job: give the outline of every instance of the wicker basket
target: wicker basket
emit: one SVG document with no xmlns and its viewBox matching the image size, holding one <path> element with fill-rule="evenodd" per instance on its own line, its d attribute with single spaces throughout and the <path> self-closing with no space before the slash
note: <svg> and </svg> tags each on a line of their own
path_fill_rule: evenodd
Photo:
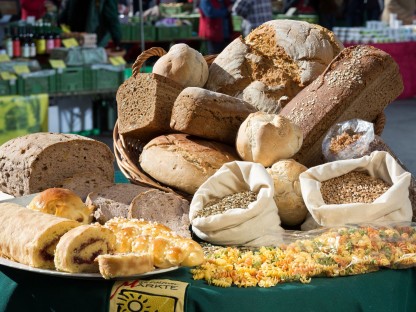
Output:
<svg viewBox="0 0 416 312">
<path fill-rule="evenodd" d="M 113 132 L 113 139 L 114 151 L 117 163 L 120 169 L 125 176 L 131 183 L 149 187 L 153 187 L 163 191 L 176 193 L 186 198 L 190 199 L 192 196 L 175 189 L 166 186 L 157 181 L 144 172 L 138 161 L 144 146 L 147 142 L 142 142 L 136 138 L 126 137 L 118 133 L 118 121 L 116 121 Z M 163 48 L 157 47 L 153 47 L 141 53 L 132 66 L 132 76 L 135 77 L 140 73 L 140 69 L 147 59 L 153 56 L 162 56 L 167 53 Z M 386 120 L 384 112 L 378 116 L 374 122 L 375 132 L 377 135 L 381 135 L 385 125 Z M 204 57 L 208 64 L 211 64 L 217 55 L 209 55 Z"/>
</svg>

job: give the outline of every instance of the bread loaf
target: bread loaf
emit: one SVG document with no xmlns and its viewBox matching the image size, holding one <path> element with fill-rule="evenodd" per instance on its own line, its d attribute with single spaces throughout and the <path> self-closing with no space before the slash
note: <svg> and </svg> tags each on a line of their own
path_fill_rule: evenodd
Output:
<svg viewBox="0 0 416 312">
<path fill-rule="evenodd" d="M 119 87 L 116 95 L 116 99 L 118 108 L 118 129 L 120 134 L 138 138 L 145 141 L 160 134 L 170 132 L 170 118 L 173 104 L 176 98 L 183 89 L 181 85 L 168 78 L 155 74 L 140 74 L 135 77 L 133 76 L 128 79 Z"/>
<path fill-rule="evenodd" d="M 219 93 L 200 88 L 192 87 L 188 87 L 183 90 L 177 98 L 173 106 L 170 124 L 171 128 L 177 131 L 198 136 L 204 138 L 222 142 L 229 144 L 234 145 L 239 127 L 249 114 L 258 110 L 248 103 L 234 97 Z"/>
<path fill-rule="evenodd" d="M 159 58 L 155 63 L 153 67 L 152 72 L 171 79 L 184 87 L 203 87 L 207 81 L 208 75 L 208 64 L 200 52 L 190 47 L 184 43 L 179 43 L 171 46 L 168 53 Z"/>
<path fill-rule="evenodd" d="M 101 224 L 103 224 L 112 218 L 117 217 L 127 217 L 128 215 L 129 207 L 133 199 L 138 195 L 143 192 L 150 190 L 149 188 L 133 184 L 116 184 L 102 189 L 96 192 L 92 192 L 87 196 L 86 205 L 94 207 L 94 219 Z"/>
<path fill-rule="evenodd" d="M 34 133 L 13 139 L 3 144 L 0 148 L 0 190 L 6 193 L 16 196 L 21 196 L 43 191 L 43 190 L 60 185 L 62 181 L 73 176 L 87 171 L 97 173 L 103 180 L 110 181 L 114 181 L 114 155 L 106 144 L 89 138 L 73 134 L 47 133 Z"/>
<path fill-rule="evenodd" d="M 38 194 L 32 199 L 27 207 L 30 209 L 77 221 L 86 224 L 91 223 L 92 219 L 92 206 L 87 206 L 78 195 L 68 189 L 58 188 L 50 188 Z"/>
<path fill-rule="evenodd" d="M 85 199 L 89 193 L 114 185 L 114 181 L 112 180 L 103 179 L 101 174 L 93 171 L 88 171 L 75 174 L 71 177 L 65 179 L 55 187 L 58 187 L 68 189 L 72 191 L 76 194 L 83 199 Z"/>
<path fill-rule="evenodd" d="M 226 47 L 216 58 L 209 68 L 209 77 L 205 87 L 210 90 L 234 96 L 241 96 L 261 111 L 276 113 L 275 106 L 283 106 L 302 89 L 314 80 L 343 48 L 342 43 L 336 38 L 332 32 L 320 26 L 301 21 L 291 20 L 271 20 L 253 30 L 246 38 L 237 38 Z M 263 84 L 251 84 L 257 81 Z"/>
<path fill-rule="evenodd" d="M 384 108 L 395 99 L 403 91 L 403 82 L 397 64 L 390 55 L 383 51 L 371 46 L 360 45 L 344 49 L 328 67 L 315 81 L 302 91 L 286 106 L 282 110 L 279 114 L 288 118 L 301 127 L 304 139 L 302 147 L 293 158 L 308 167 L 322 163 L 323 159 L 321 146 L 324 137 L 330 127 L 336 123 L 356 118 L 373 122 L 379 114 L 383 112 Z"/>
<path fill-rule="evenodd" d="M 185 134 L 171 134 L 157 137 L 152 140 L 145 145 L 139 159 L 139 163 L 144 171 L 156 180 L 173 188 L 189 194 L 194 194 L 198 187 L 212 175 L 225 163 L 238 159 L 238 156 L 232 147 L 218 142 L 205 140 Z"/>
<path fill-rule="evenodd" d="M 82 225 L 75 221 L 36 211 L 27 208 L 13 203 L 0 203 L 0 256 L 34 267 L 48 269 L 54 269 L 54 258 L 55 248 L 61 236 L 70 230 Z"/>
<path fill-rule="evenodd" d="M 164 192 L 156 189 L 154 189 L 142 193 L 136 196 L 132 201 L 129 208 L 128 218 L 142 219 L 163 224 L 167 226 L 178 234 L 184 237 L 191 237 L 189 226 L 190 228 L 189 213 L 189 202 L 173 193 Z"/>
</svg>

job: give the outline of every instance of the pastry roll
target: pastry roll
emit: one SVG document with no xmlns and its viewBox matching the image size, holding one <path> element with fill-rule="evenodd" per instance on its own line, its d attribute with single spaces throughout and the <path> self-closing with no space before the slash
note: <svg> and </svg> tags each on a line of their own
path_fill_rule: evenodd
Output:
<svg viewBox="0 0 416 312">
<path fill-rule="evenodd" d="M 0 203 L 0 256 L 34 267 L 49 269 L 54 269 L 54 256 L 55 248 L 61 236 L 70 230 L 79 226 L 79 222 L 35 211 L 13 203 Z"/>
<path fill-rule="evenodd" d="M 94 273 L 99 272 L 98 263 L 94 261 L 96 257 L 102 254 L 108 254 L 113 252 L 115 245 L 116 238 L 112 231 L 96 223 L 97 224 L 86 225 L 82 225 L 70 231 L 63 235 L 56 247 L 55 258 L 54 259 L 56 270 L 74 273 L 89 272 Z"/>
<path fill-rule="evenodd" d="M 99 255 L 96 259 L 96 262 L 98 262 L 99 270 L 102 276 L 107 279 L 118 277 L 128 276 L 140 274 L 152 271 L 154 270 L 153 260 L 153 256 L 149 253 L 127 253 L 123 254 L 117 254 L 111 255 L 107 254 L 103 255 Z"/>
<path fill-rule="evenodd" d="M 62 188 L 50 188 L 43 191 L 34 197 L 27 207 L 30 209 L 78 221 L 78 222 L 86 224 L 91 223 L 92 220 L 93 208 L 86 205 L 78 195 L 68 189 Z"/>
</svg>

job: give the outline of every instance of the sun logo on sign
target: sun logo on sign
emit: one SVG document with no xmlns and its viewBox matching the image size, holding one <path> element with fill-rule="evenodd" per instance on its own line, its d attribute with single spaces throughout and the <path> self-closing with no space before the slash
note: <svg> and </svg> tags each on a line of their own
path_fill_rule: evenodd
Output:
<svg viewBox="0 0 416 312">
<path fill-rule="evenodd" d="M 118 312 L 150 312 L 151 310 L 150 311 L 151 306 L 146 304 L 150 301 L 141 294 L 142 293 L 131 291 L 123 291 L 125 290 L 121 291 L 118 297 L 119 303 L 117 304 L 118 306 Z M 153 311 L 157 312 L 157 310 Z"/>
</svg>

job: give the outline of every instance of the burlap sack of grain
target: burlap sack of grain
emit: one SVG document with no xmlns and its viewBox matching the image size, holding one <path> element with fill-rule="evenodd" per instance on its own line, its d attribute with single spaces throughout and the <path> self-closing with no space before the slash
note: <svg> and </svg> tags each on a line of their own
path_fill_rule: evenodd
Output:
<svg viewBox="0 0 416 312">
<path fill-rule="evenodd" d="M 334 226 L 359 223 L 396 222 L 411 221 L 412 217 L 412 210 L 409 198 L 409 189 L 411 174 L 403 169 L 393 157 L 389 153 L 382 151 L 375 151 L 369 155 L 356 159 L 342 160 L 331 162 L 311 168 L 301 174 L 299 178 L 303 198 L 309 212 L 316 223 L 321 226 Z M 321 193 L 321 182 L 349 173 L 352 171 L 366 171 L 370 176 L 379 178 L 391 185 L 385 192 L 371 203 L 326 204 Z M 310 226 L 311 220 L 307 221 Z"/>
<path fill-rule="evenodd" d="M 282 237 L 283 231 L 275 202 L 273 198 L 274 190 L 274 185 L 271 177 L 263 166 L 257 163 L 237 161 L 224 164 L 218 171 L 199 187 L 190 204 L 190 216 L 193 232 L 200 238 L 213 244 L 226 245 L 257 246 L 275 246 L 283 242 Z M 220 199 L 232 194 L 240 193 L 244 191 L 252 191 L 258 194 L 256 200 L 250 203 L 247 208 L 235 208 L 226 210 L 222 213 L 218 214 L 201 215 L 201 211 L 206 209 L 207 204 L 216 199 Z"/>
</svg>

